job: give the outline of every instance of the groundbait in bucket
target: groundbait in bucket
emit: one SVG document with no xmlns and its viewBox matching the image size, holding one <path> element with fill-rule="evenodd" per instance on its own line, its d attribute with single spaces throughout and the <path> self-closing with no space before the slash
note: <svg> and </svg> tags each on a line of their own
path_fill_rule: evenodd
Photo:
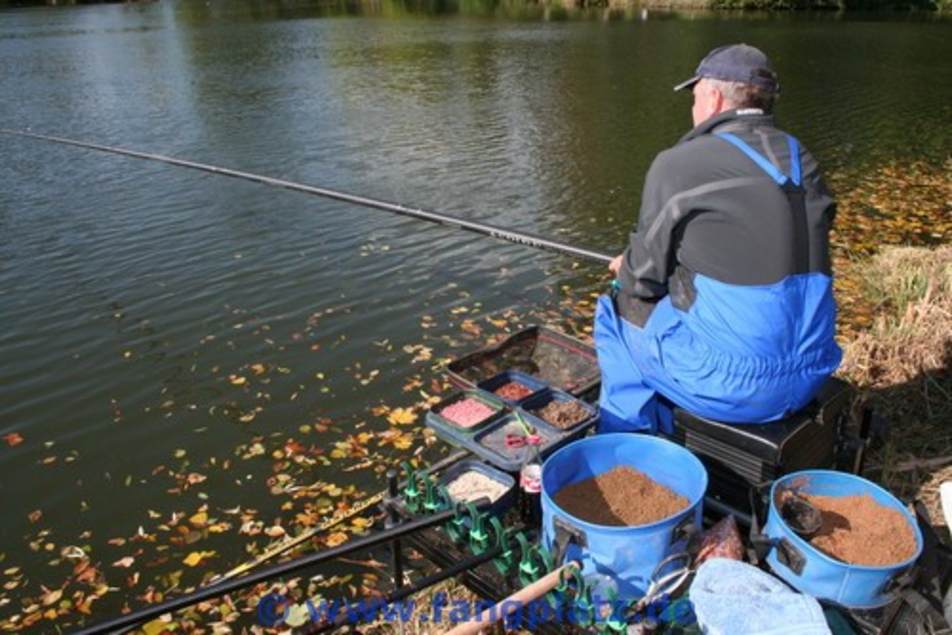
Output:
<svg viewBox="0 0 952 635">
<path fill-rule="evenodd" d="M 543 465 L 542 490 L 543 542 L 551 552 L 568 536 L 572 539 L 565 551 L 563 561 L 578 560 L 583 564 L 582 575 L 588 577 L 608 577 L 614 584 L 620 599 L 627 600 L 641 598 L 648 588 L 651 575 L 666 557 L 684 548 L 684 539 L 690 527 L 700 528 L 702 519 L 702 504 L 708 481 L 707 472 L 699 460 L 687 450 L 669 441 L 645 435 L 618 433 L 589 437 L 570 444 L 553 454 Z M 645 474 L 656 482 L 671 489 L 689 501 L 688 507 L 674 515 L 651 524 L 634 526 L 610 526 L 594 524 L 573 516 L 557 505 L 554 500 L 555 493 L 567 486 L 601 474 L 619 466 L 629 466 Z"/>
<path fill-rule="evenodd" d="M 763 533 L 772 545 L 766 559 L 773 572 L 799 591 L 821 599 L 831 600 L 849 608 L 868 609 L 884 606 L 894 599 L 894 580 L 912 566 L 922 552 L 923 537 L 916 521 L 901 502 L 884 489 L 865 479 L 851 474 L 827 470 L 807 470 L 788 474 L 775 481 L 770 490 L 767 520 Z M 778 494 L 783 491 L 826 496 L 870 496 L 880 505 L 900 512 L 909 524 L 916 541 L 916 550 L 911 557 L 901 562 L 885 566 L 867 566 L 847 563 L 831 557 L 815 548 L 793 530 L 783 518 L 777 506 Z"/>
</svg>

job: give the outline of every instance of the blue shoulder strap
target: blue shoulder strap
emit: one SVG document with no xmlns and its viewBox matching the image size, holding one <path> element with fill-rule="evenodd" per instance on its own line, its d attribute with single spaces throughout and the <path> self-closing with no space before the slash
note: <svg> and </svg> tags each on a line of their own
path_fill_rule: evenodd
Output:
<svg viewBox="0 0 952 635">
<path fill-rule="evenodd" d="M 715 135 L 727 141 L 736 147 L 752 160 L 774 180 L 781 187 L 788 181 L 788 177 L 767 159 L 734 134 L 727 132 L 716 132 Z M 801 181 L 800 155 L 798 142 L 792 136 L 787 135 L 791 166 L 791 174 L 789 178 L 795 185 L 799 186 Z"/>
</svg>

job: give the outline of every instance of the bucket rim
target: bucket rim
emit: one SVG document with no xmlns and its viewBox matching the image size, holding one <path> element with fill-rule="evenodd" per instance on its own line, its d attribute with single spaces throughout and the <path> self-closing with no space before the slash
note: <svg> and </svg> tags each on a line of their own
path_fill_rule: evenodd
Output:
<svg viewBox="0 0 952 635">
<path fill-rule="evenodd" d="M 797 546 L 809 549 L 810 553 L 818 555 L 825 563 L 860 571 L 865 572 L 894 572 L 911 566 L 921 555 L 924 548 L 924 538 L 916 520 L 897 497 L 877 483 L 854 474 L 834 470 L 812 469 L 788 473 L 774 481 L 770 490 L 770 498 L 768 507 L 769 513 L 775 512 L 780 525 L 788 534 L 787 538 L 792 539 Z M 779 484 L 797 477 L 807 477 L 811 475 L 846 477 L 850 480 L 860 482 L 884 494 L 896 503 L 895 508 L 902 513 L 911 526 L 916 540 L 916 550 L 913 556 L 901 562 L 889 565 L 870 565 L 852 564 L 833 558 L 815 547 L 796 533 L 786 522 L 775 507 L 774 501 L 776 489 Z"/>
<path fill-rule="evenodd" d="M 709 484 L 709 476 L 702 462 L 691 452 L 682 446 L 670 441 L 646 434 L 633 432 L 616 432 L 599 434 L 574 441 L 562 447 L 547 458 L 542 467 L 541 490 L 542 499 L 548 502 L 549 506 L 558 510 L 558 514 L 568 519 L 581 528 L 614 533 L 629 532 L 635 529 L 639 530 L 656 528 L 686 514 L 693 513 L 698 504 L 702 504 Z M 624 438 L 630 440 L 634 434 L 638 439 L 661 446 L 670 446 L 684 452 L 700 469 L 703 478 L 700 493 L 694 500 L 690 500 L 688 506 L 680 511 L 649 524 L 616 526 L 610 525 L 602 525 L 586 521 L 565 511 L 562 507 L 557 505 L 547 492 L 545 486 L 545 465 L 576 444 L 614 437 Z"/>
</svg>

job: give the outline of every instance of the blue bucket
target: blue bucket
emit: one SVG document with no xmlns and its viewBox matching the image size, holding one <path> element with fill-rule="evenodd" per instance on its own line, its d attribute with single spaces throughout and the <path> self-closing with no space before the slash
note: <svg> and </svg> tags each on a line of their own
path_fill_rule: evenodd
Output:
<svg viewBox="0 0 952 635">
<path fill-rule="evenodd" d="M 821 599 L 832 600 L 849 608 L 870 609 L 884 606 L 895 598 L 890 588 L 893 579 L 905 572 L 918 559 L 923 547 L 923 537 L 916 521 L 902 503 L 883 488 L 865 479 L 851 474 L 827 470 L 807 470 L 788 474 L 774 482 L 771 488 L 767 519 L 763 533 L 776 544 L 767 555 L 767 562 L 774 573 L 801 592 Z M 849 564 L 831 557 L 816 549 L 792 530 L 783 519 L 776 505 L 777 492 L 790 489 L 799 493 L 829 496 L 856 496 L 869 495 L 879 504 L 902 513 L 912 529 L 917 545 L 914 555 L 905 561 L 887 566 L 869 566 Z"/>
<path fill-rule="evenodd" d="M 562 561 L 578 560 L 583 564 L 583 576 L 607 576 L 614 583 L 620 599 L 628 600 L 642 597 L 647 589 L 652 574 L 664 558 L 683 549 L 685 530 L 690 526 L 701 528 L 703 499 L 708 483 L 707 472 L 699 460 L 683 447 L 659 438 L 633 433 L 616 433 L 593 436 L 571 443 L 548 458 L 543 465 L 541 498 L 543 538 L 544 545 L 551 551 L 555 549 L 557 533 L 569 532 L 578 536 L 586 546 L 580 547 L 577 541 L 568 545 Z M 564 487 L 608 471 L 619 466 L 630 466 L 688 499 L 689 506 L 677 514 L 648 525 L 624 527 L 593 524 L 569 514 L 554 502 L 554 495 Z"/>
</svg>

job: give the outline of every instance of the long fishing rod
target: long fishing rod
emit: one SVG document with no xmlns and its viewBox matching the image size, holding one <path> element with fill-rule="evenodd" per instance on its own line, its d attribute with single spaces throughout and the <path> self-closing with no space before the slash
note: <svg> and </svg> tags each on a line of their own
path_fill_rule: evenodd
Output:
<svg viewBox="0 0 952 635">
<path fill-rule="evenodd" d="M 481 223 L 446 214 L 379 200 L 322 187 L 318 187 L 252 173 L 166 156 L 13 129 L 0 129 L 0 133 L 35 139 L 169 164 L 301 192 L 390 212 L 439 224 L 458 228 L 514 243 L 547 250 L 608 264 L 613 259 L 609 255 L 592 250 L 563 243 L 532 234 L 514 231 L 486 223 Z"/>
</svg>

